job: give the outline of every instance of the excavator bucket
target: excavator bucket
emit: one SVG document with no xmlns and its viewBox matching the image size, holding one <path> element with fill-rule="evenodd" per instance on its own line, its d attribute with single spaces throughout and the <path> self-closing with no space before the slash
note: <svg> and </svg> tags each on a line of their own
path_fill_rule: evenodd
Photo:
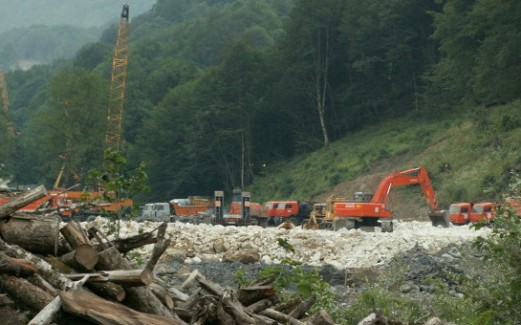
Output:
<svg viewBox="0 0 521 325">
<path fill-rule="evenodd" d="M 435 226 L 449 227 L 450 223 L 448 211 L 444 210 L 441 210 L 437 211 L 430 211 L 429 213 L 429 217 L 431 221 L 432 226 L 437 227 Z"/>
</svg>

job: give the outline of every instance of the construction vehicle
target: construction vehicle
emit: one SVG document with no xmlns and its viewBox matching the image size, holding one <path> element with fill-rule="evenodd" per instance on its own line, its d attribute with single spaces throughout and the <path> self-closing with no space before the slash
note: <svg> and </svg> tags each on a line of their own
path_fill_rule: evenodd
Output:
<svg viewBox="0 0 521 325">
<path fill-rule="evenodd" d="M 63 190 L 52 190 L 45 196 L 17 210 L 21 212 L 31 213 L 39 211 L 57 211 L 63 221 L 67 222 L 71 220 L 84 221 L 93 216 L 105 216 L 118 214 L 119 211 L 122 210 L 129 213 L 133 206 L 133 201 L 129 199 L 122 200 L 114 202 L 109 202 L 101 199 L 101 193 L 97 192 L 69 191 L 76 186 Z M 2 197 L 0 200 L 0 205 L 8 202 L 13 198 L 9 197 Z"/>
<path fill-rule="evenodd" d="M 265 205 L 266 210 L 266 214 L 268 218 L 274 218 L 276 215 L 276 210 L 280 202 L 278 201 L 267 201 Z"/>
<path fill-rule="evenodd" d="M 280 201 L 275 211 L 275 215 L 269 217 L 268 224 L 277 226 L 287 221 L 291 222 L 294 226 L 300 225 L 310 216 L 311 209 L 310 203 L 303 201 L 294 200 L 292 201 Z"/>
<path fill-rule="evenodd" d="M 202 196 L 189 196 L 188 198 L 180 199 L 173 199 L 169 201 L 173 221 L 189 222 L 194 223 L 199 223 L 203 218 L 209 214 L 209 212 L 212 208 L 212 201 L 210 197 Z"/>
<path fill-rule="evenodd" d="M 449 218 L 451 223 L 455 225 L 463 225 L 467 224 L 470 220 L 470 215 L 473 205 L 472 203 L 468 202 L 458 202 L 456 203 L 452 203 L 449 207 Z"/>
<path fill-rule="evenodd" d="M 145 220 L 149 221 L 158 222 L 171 221 L 172 215 L 172 211 L 168 202 L 159 202 L 157 203 L 149 203 L 145 204 L 141 215 L 139 220 L 145 221 Z"/>
<path fill-rule="evenodd" d="M 268 220 L 266 212 L 267 210 L 265 206 L 259 203 L 251 202 L 251 196 L 249 192 L 245 192 L 234 188 L 232 200 L 228 213 L 225 213 L 224 204 L 224 191 L 215 191 L 214 196 L 214 210 L 212 223 L 215 224 L 243 226 L 252 225 L 258 225 L 265 228 L 268 224 Z"/>
<path fill-rule="evenodd" d="M 334 200 L 333 205 L 331 210 L 333 214 L 330 221 L 335 230 L 342 228 L 352 229 L 362 227 L 381 227 L 381 232 L 393 232 L 393 214 L 388 205 L 389 194 L 392 188 L 399 186 L 413 185 L 417 184 L 421 186 L 422 191 L 430 206 L 429 218 L 434 226 L 441 225 L 447 227 L 449 226 L 446 212 L 443 210 L 438 210 L 438 204 L 427 172 L 423 167 L 419 167 L 399 172 L 395 172 L 383 179 L 378 186 L 374 193 L 360 192 L 355 193 L 353 200 Z"/>
<path fill-rule="evenodd" d="M 496 207 L 494 203 L 490 202 L 481 202 L 473 204 L 469 218 L 469 222 L 473 223 L 480 222 L 493 222 L 495 215 Z"/>
<path fill-rule="evenodd" d="M 122 124 L 124 105 L 129 49 L 129 6 L 124 4 L 122 11 L 118 27 L 116 45 L 113 58 L 109 104 L 107 118 L 107 127 L 105 137 L 105 142 L 108 147 L 114 150 L 120 150 L 121 144 Z"/>
</svg>

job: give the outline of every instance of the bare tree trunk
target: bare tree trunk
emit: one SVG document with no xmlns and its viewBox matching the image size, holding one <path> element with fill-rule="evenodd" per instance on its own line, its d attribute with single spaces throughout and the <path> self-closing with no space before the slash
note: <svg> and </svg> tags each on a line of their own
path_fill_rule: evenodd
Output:
<svg viewBox="0 0 521 325">
<path fill-rule="evenodd" d="M 48 194 L 44 186 L 39 186 L 34 189 L 28 191 L 20 196 L 17 197 L 11 201 L 7 203 L 0 205 L 0 220 L 5 218 L 19 209 L 47 195 Z"/>
</svg>

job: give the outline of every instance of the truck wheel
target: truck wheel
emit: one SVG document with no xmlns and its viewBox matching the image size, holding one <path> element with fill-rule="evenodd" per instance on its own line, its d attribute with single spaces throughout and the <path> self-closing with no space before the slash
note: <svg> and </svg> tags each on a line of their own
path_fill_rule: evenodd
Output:
<svg viewBox="0 0 521 325">
<path fill-rule="evenodd" d="M 268 226 L 268 222 L 267 218 L 262 218 L 260 219 L 259 220 L 259 226 L 263 227 L 261 228 L 266 228 Z"/>
<path fill-rule="evenodd" d="M 349 219 L 347 220 L 346 221 L 345 225 L 348 230 L 355 229 L 356 227 L 356 221 L 354 220 Z"/>
<path fill-rule="evenodd" d="M 333 230 L 336 231 L 337 231 L 343 228 L 346 228 L 346 220 L 343 219 L 333 220 Z"/>
<path fill-rule="evenodd" d="M 381 231 L 384 232 L 393 232 L 393 225 L 392 221 L 382 221 L 381 224 Z"/>
</svg>

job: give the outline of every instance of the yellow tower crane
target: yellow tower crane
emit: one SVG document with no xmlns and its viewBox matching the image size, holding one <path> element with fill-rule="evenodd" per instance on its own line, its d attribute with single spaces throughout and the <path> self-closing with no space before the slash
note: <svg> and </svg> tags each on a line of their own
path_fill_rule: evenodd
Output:
<svg viewBox="0 0 521 325">
<path fill-rule="evenodd" d="M 2 70 L 0 68 L 0 99 L 2 103 L 2 107 L 3 109 L 2 111 L 5 117 L 7 130 L 7 136 L 11 142 L 14 137 L 14 129 L 13 125 L 11 121 L 9 110 L 9 101 L 7 87 L 4 74 Z"/>
<path fill-rule="evenodd" d="M 124 105 L 126 81 L 127 75 L 128 55 L 129 49 L 128 45 L 129 31 L 129 6 L 124 4 L 119 23 L 116 45 L 113 57 L 111 85 L 109 101 L 109 105 L 107 119 L 107 127 L 105 137 L 106 146 L 115 150 L 121 150 L 122 121 Z"/>
</svg>

